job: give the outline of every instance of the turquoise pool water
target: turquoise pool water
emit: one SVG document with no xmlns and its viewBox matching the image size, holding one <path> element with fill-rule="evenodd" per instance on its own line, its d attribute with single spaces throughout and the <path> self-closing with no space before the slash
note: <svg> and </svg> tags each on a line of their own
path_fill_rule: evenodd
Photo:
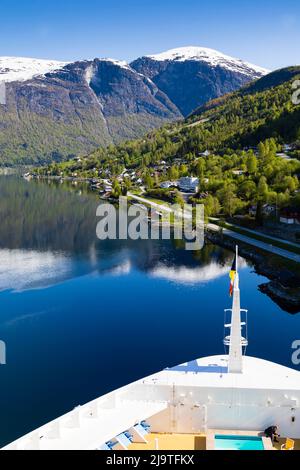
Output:
<svg viewBox="0 0 300 470">
<path fill-rule="evenodd" d="M 243 451 L 251 450 L 264 450 L 264 446 L 263 443 L 262 438 L 258 437 L 247 436 L 221 435 L 215 435 L 215 450 L 245 450 Z"/>
</svg>

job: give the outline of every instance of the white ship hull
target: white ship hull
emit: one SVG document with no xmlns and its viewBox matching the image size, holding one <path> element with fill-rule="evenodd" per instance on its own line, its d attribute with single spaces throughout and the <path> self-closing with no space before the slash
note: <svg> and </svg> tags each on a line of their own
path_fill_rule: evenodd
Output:
<svg viewBox="0 0 300 470">
<path fill-rule="evenodd" d="M 244 431 L 262 431 L 275 423 L 280 426 L 281 435 L 296 439 L 300 438 L 300 372 L 266 361 L 249 357 L 244 357 L 244 369 L 242 374 L 228 373 L 228 356 L 214 356 L 201 359 L 164 371 L 124 387 L 76 409 L 15 442 L 6 447 L 5 450 L 89 450 L 105 448 L 105 444 L 126 432 L 135 434 L 134 426 L 145 420 L 150 425 L 152 433 L 208 434 L 210 429 Z M 127 448 L 119 443 L 116 448 Z"/>
</svg>

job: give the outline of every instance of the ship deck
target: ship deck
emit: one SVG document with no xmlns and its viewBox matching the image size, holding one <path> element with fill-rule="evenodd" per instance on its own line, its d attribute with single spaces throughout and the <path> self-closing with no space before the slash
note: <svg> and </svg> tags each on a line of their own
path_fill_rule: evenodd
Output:
<svg viewBox="0 0 300 470">
<path fill-rule="evenodd" d="M 228 356 L 212 356 L 193 361 L 174 367 L 165 370 L 144 380 L 143 383 L 165 385 L 175 384 L 178 386 L 190 386 L 228 388 L 235 387 L 233 388 L 253 389 L 294 390 L 299 391 L 300 379 L 300 372 L 265 360 L 247 356 L 243 357 L 243 374 L 228 373 Z"/>
<path fill-rule="evenodd" d="M 158 450 L 167 451 L 171 450 L 186 451 L 196 450 L 203 451 L 207 450 L 207 436 L 203 434 L 161 434 L 151 433 L 147 438 L 148 443 L 133 443 L 129 448 L 130 451 L 145 451 Z M 285 439 L 280 438 L 278 443 L 273 443 L 273 450 L 281 450 L 281 445 L 285 443 Z M 300 449 L 300 439 L 295 439 L 295 446 L 294 450 L 299 451 Z M 226 431 L 226 433 L 237 435 L 241 434 L 241 432 L 236 430 Z M 251 434 L 249 431 L 242 434 Z"/>
<path fill-rule="evenodd" d="M 130 451 L 157 450 L 162 450 L 164 451 L 171 450 L 206 450 L 206 436 L 197 434 L 159 434 L 151 433 L 147 438 L 148 443 L 133 443 L 129 448 Z M 158 444 L 158 449 L 157 449 L 156 445 Z"/>
<path fill-rule="evenodd" d="M 144 420 L 149 421 L 153 432 L 165 433 L 158 436 L 151 435 L 149 444 L 141 444 L 146 451 L 147 445 L 153 449 L 158 438 L 161 450 L 192 450 L 206 446 L 206 437 L 200 434 L 187 434 L 191 431 L 200 433 L 212 428 L 233 429 L 239 426 L 242 430 L 245 425 L 253 429 L 263 429 L 274 423 L 278 423 L 283 436 L 297 438 L 296 445 L 299 449 L 300 435 L 299 420 L 300 386 L 300 375 L 299 371 L 260 359 L 249 357 L 244 358 L 243 374 L 228 373 L 228 356 L 214 356 L 203 358 L 168 369 L 119 389 L 77 408 L 8 445 L 5 449 L 75 450 L 86 449 L 99 449 L 105 444 Z M 175 402 L 176 418 L 172 420 L 169 409 Z M 190 418 L 195 420 L 191 426 L 189 422 Z"/>
</svg>

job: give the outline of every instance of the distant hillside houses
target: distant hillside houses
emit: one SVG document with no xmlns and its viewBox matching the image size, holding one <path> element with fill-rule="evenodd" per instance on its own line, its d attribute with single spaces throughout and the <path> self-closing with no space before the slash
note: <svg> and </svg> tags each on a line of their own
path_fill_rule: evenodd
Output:
<svg viewBox="0 0 300 470">
<path fill-rule="evenodd" d="M 295 146 L 291 144 L 283 144 L 282 147 L 282 152 L 278 152 L 277 155 L 277 156 L 287 158 L 289 157 L 288 153 L 293 151 L 295 148 Z M 245 146 L 243 150 L 247 152 L 248 151 L 252 150 L 255 155 L 257 156 L 259 155 L 259 151 L 257 146 Z"/>
<path fill-rule="evenodd" d="M 280 223 L 282 223 L 288 225 L 293 225 L 295 224 L 300 225 L 300 210 L 293 208 L 286 208 L 281 210 L 279 218 Z M 276 205 L 272 204 L 264 204 L 262 208 L 262 213 L 266 216 L 270 216 L 276 213 Z M 257 213 L 257 207 L 256 205 L 252 205 L 249 209 L 249 215 L 255 217 Z"/>
</svg>

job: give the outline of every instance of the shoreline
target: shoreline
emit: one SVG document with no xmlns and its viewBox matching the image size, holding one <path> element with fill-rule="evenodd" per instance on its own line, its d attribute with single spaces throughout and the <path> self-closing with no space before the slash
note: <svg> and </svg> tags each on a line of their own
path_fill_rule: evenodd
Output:
<svg viewBox="0 0 300 470">
<path fill-rule="evenodd" d="M 268 278 L 269 282 L 262 284 L 259 288 L 263 293 L 267 295 L 282 308 L 290 313 L 294 314 L 300 312 L 300 268 L 296 261 L 285 259 L 283 266 L 281 255 L 269 254 L 270 256 L 266 257 L 266 252 L 259 248 L 248 244 L 245 242 L 238 240 L 241 256 L 252 262 L 256 273 Z M 237 241 L 228 235 L 206 229 L 205 238 L 210 242 L 228 249 L 234 252 Z M 68 177 L 54 176 L 46 176 L 32 175 L 31 179 L 42 180 L 63 181 L 73 183 L 95 184 L 96 180 L 89 178 Z M 90 187 L 91 193 L 97 193 L 95 188 Z M 149 199 L 149 206 L 153 202 Z M 101 200 L 100 194 L 99 199 Z"/>
<path fill-rule="evenodd" d="M 300 312 L 300 268 L 296 262 L 286 262 L 284 267 L 276 255 L 266 257 L 262 250 L 255 248 L 255 252 L 250 245 L 239 241 L 239 251 L 241 256 L 252 262 L 256 273 L 269 279 L 269 282 L 261 284 L 259 288 L 261 292 L 267 295 L 280 307 L 290 313 L 295 314 Z M 219 233 L 211 232 L 206 230 L 206 239 L 213 243 L 225 248 L 235 251 L 236 240 L 230 238 Z"/>
</svg>

